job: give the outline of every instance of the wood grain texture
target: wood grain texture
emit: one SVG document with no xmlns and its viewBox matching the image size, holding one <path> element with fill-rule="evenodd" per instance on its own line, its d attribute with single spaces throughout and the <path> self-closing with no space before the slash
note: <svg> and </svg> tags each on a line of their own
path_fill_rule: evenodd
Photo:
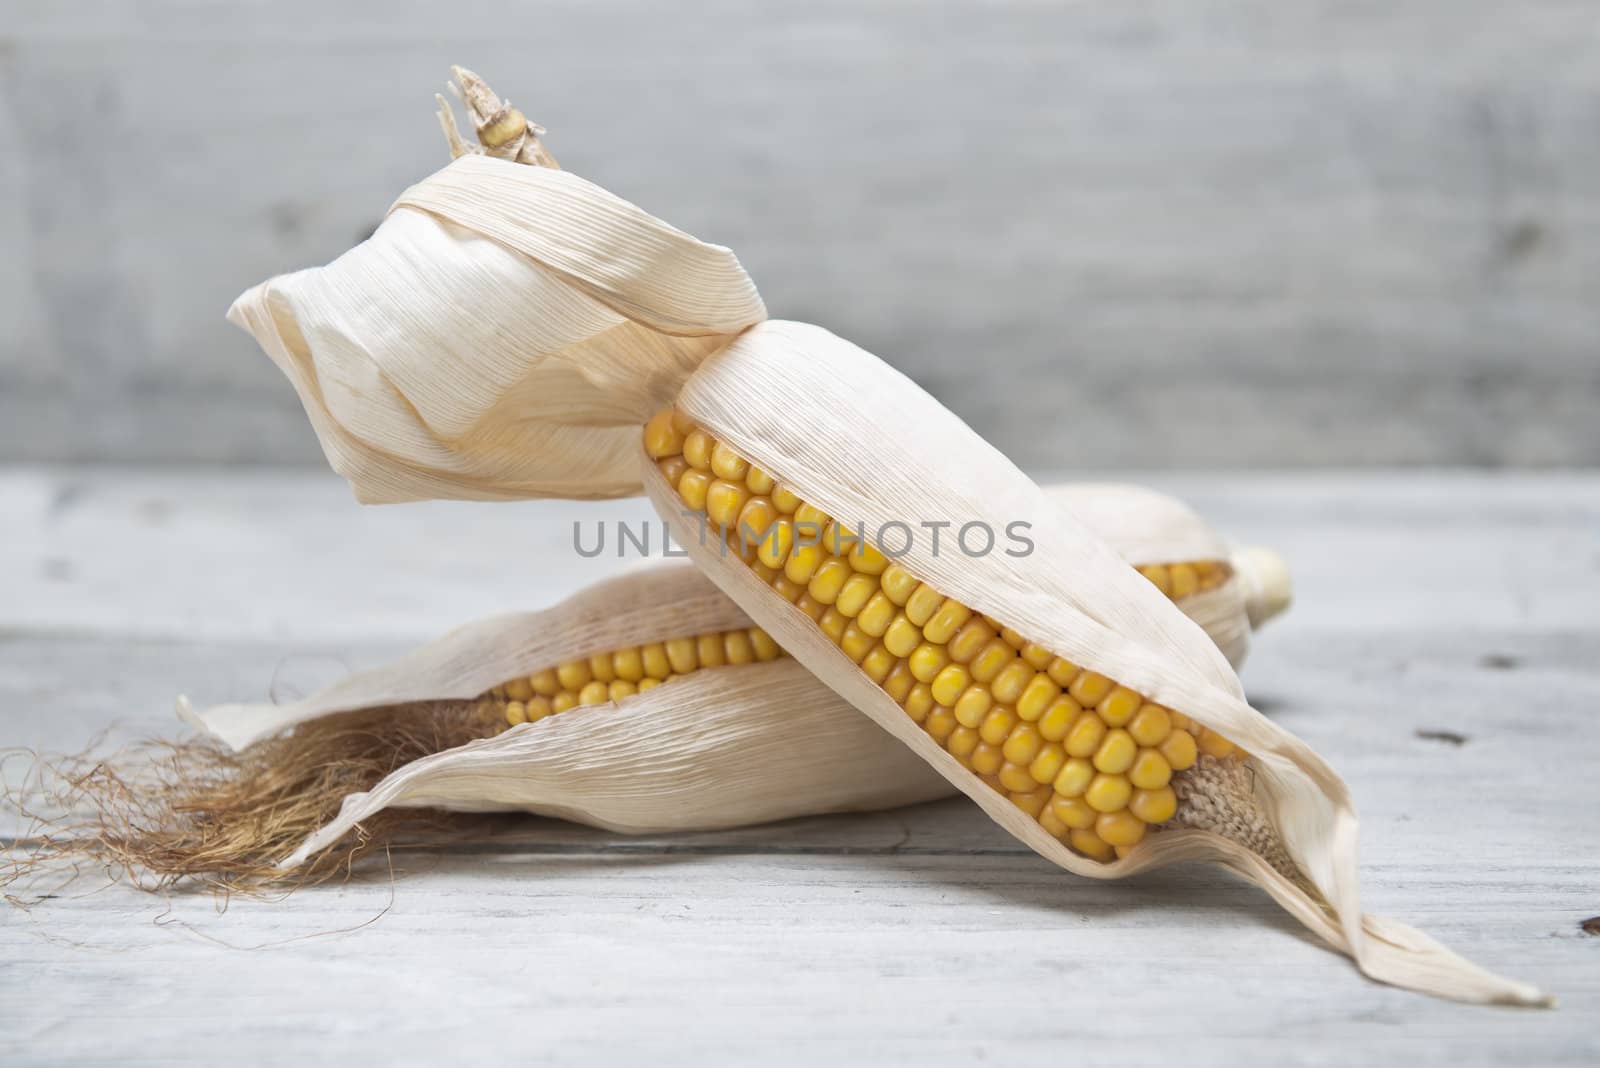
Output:
<svg viewBox="0 0 1600 1068">
<path fill-rule="evenodd" d="M 545 821 L 498 821 L 487 844 L 396 854 L 397 880 L 383 871 L 276 903 L 236 902 L 220 916 L 209 899 L 77 886 L 26 911 L 0 911 L 0 1056 L 7 1064 L 310 1059 L 407 1063 L 536 1056 L 542 1064 L 626 1063 L 1029 1062 L 1063 1055 L 1120 1063 L 1169 1060 L 1168 1036 L 1182 1036 L 1184 1064 L 1338 1065 L 1351 1062 L 1590 1064 L 1600 1055 L 1600 942 L 1577 925 L 1600 910 L 1600 864 L 1591 845 L 1600 803 L 1600 737 L 1590 723 L 1599 698 L 1600 477 L 1416 475 L 1188 476 L 1166 480 L 1229 533 L 1284 549 L 1299 577 L 1299 603 L 1260 636 L 1244 678 L 1256 704 L 1325 753 L 1361 799 L 1366 907 L 1413 922 L 1487 966 L 1540 983 L 1562 999 L 1555 1013 L 1446 1005 L 1373 985 L 1308 939 L 1259 894 L 1207 869 L 1177 869 L 1112 885 L 1071 878 L 1032 856 L 963 802 L 707 835 L 624 839 Z M 527 605 L 578 579 L 564 564 L 565 517 L 539 507 L 435 507 L 356 510 L 332 477 L 38 469 L 0 473 L 0 523 L 14 542 L 0 561 L 0 718 L 8 744 L 75 749 L 115 717 L 122 736 L 172 730 L 171 695 L 184 688 L 203 701 L 256 698 L 378 660 L 469 615 Z"/>
<path fill-rule="evenodd" d="M 550 145 L 568 166 L 744 258 L 775 315 L 818 321 L 901 366 L 1024 464 L 1079 461 L 1103 466 L 1432 463 L 1573 465 L 1600 463 L 1599 199 L 1600 23 L 1582 0 L 1495 3 L 1223 0 L 1048 4 L 1029 3 L 744 5 L 726 1 L 665 9 L 636 0 L 515 5 L 485 0 L 401 10 L 384 3 L 132 1 L 50 5 L 0 0 L 0 458 L 50 460 L 313 461 L 315 446 L 286 384 L 221 315 L 235 294 L 272 273 L 327 261 L 367 233 L 399 190 L 443 161 L 429 99 L 453 61 L 476 66 L 551 129 Z"/>
</svg>

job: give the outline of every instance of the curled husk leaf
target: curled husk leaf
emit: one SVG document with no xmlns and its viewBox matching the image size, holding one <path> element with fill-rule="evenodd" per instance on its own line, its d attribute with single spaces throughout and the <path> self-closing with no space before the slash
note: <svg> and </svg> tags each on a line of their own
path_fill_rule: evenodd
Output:
<svg viewBox="0 0 1600 1068">
<path fill-rule="evenodd" d="M 586 481 L 564 449 L 540 453 L 544 433 L 498 405 L 547 365 L 549 345 L 477 347 L 482 334 L 397 325 L 423 289 L 449 288 L 449 313 L 430 300 L 424 317 L 484 318 L 513 337 L 534 330 L 544 308 L 559 319 L 563 307 L 552 289 L 532 287 L 514 319 L 501 317 L 499 278 L 483 279 L 476 265 L 529 245 L 529 219 L 559 216 L 549 185 L 510 179 L 535 170 L 481 157 L 465 157 L 408 192 L 401 207 L 443 221 L 421 256 L 390 258 L 382 272 L 344 272 L 317 302 L 278 306 L 265 332 L 258 317 L 245 317 L 269 350 L 297 337 L 298 364 L 335 368 L 351 364 L 394 387 L 400 398 L 370 407 L 354 394 L 337 407 L 312 394 L 307 405 L 326 445 L 331 422 L 363 437 L 385 465 L 344 467 L 363 500 L 425 495 L 488 498 L 541 495 L 598 496 L 633 492 L 639 481 L 702 571 L 817 677 L 909 747 L 1021 840 L 1063 868 L 1091 878 L 1117 878 L 1183 860 L 1212 860 L 1258 884 L 1308 928 L 1380 981 L 1470 1001 L 1542 1004 L 1545 997 L 1529 985 L 1491 975 L 1402 924 L 1365 915 L 1359 903 L 1356 812 L 1347 787 L 1317 753 L 1250 707 L 1227 660 L 1205 633 L 992 447 L 924 391 L 871 354 L 813 325 L 766 321 L 703 336 L 704 347 L 663 362 L 647 347 L 599 363 L 592 403 L 609 430 L 650 418 L 655 402 L 669 403 L 823 511 L 872 532 L 894 522 L 936 518 L 954 525 L 1030 523 L 1040 550 L 1025 556 L 936 554 L 918 540 L 898 562 L 926 583 L 1054 652 L 1191 718 L 1250 752 L 1241 774 L 1192 777 L 1184 808 L 1203 824 L 1152 833 L 1117 861 L 1102 864 L 1074 853 L 944 751 L 793 606 L 774 595 L 741 561 L 699 541 L 701 531 L 640 446 L 632 475 L 609 453 L 602 478 Z M 518 451 L 506 480 L 440 430 L 439 410 L 470 440 L 514 440 Z M 731 292 L 727 275 L 689 279 L 665 270 L 653 280 L 681 294 L 698 286 L 703 307 L 719 306 Z M 562 231 L 581 242 L 590 222 L 574 201 Z M 403 481 L 386 477 L 388 467 L 425 470 L 429 477 Z M 752 290 L 735 319 L 761 318 Z M 631 360 L 650 389 L 639 389 L 619 367 Z M 561 413 L 570 422 L 584 417 L 581 395 Z M 650 266 L 624 259 L 630 277 L 648 277 Z M 526 253 L 531 266 L 548 252 L 536 246 Z M 365 316 L 361 330 L 347 330 L 352 315 Z M 369 409 L 384 417 L 367 427 Z"/>
</svg>

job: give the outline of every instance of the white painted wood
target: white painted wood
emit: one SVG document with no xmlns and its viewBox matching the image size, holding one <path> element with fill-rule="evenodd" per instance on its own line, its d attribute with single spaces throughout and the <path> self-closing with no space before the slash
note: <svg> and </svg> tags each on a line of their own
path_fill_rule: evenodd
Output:
<svg viewBox="0 0 1600 1068">
<path fill-rule="evenodd" d="M 220 916 L 209 899 L 179 894 L 166 901 L 87 883 L 24 910 L 0 911 L 0 1059 L 9 1064 L 176 1060 L 430 1063 L 536 1056 L 541 1063 L 808 1064 L 819 1060 L 1024 1063 L 1067 1056 L 1111 1063 L 1166 1061 L 1179 1040 L 1183 1064 L 1342 1064 L 1363 1062 L 1587 1064 L 1600 1057 L 1600 941 L 1577 926 L 1600 911 L 1600 861 L 1592 847 L 1600 790 L 1597 574 L 1600 477 L 1393 475 L 1168 479 L 1223 527 L 1280 546 L 1301 578 L 1299 603 L 1261 636 L 1244 678 L 1255 702 L 1328 755 L 1361 800 L 1367 907 L 1417 924 L 1483 964 L 1548 987 L 1563 1004 L 1549 1013 L 1463 1008 L 1375 986 L 1307 939 L 1263 897 L 1214 872 L 1184 868 L 1109 886 L 1072 878 L 1037 860 L 962 802 L 711 835 L 622 839 L 551 822 L 504 821 L 485 845 L 397 854 L 394 886 L 383 871 L 276 903 L 235 902 Z M 284 658 L 283 686 L 380 658 L 462 616 L 529 604 L 501 576 L 522 557 L 568 582 L 537 509 L 478 507 L 468 553 L 454 546 L 448 508 L 355 509 L 325 477 L 128 471 L 0 473 L 0 529 L 17 548 L 0 557 L 0 743 L 74 749 L 115 716 L 128 734 L 172 730 L 170 695 L 185 687 L 204 700 L 263 697 Z M 184 624 L 220 593 L 237 602 L 236 620 L 206 632 Z M 1417 736 L 1438 729 L 1467 736 L 1460 746 Z"/>
<path fill-rule="evenodd" d="M 1600 363 L 1600 205 L 1593 176 L 1600 167 L 1600 22 L 1589 2 L 1165 0 L 1128 4 L 908 3 L 654 5 L 640 0 L 530 5 L 480 0 L 431 5 L 293 0 L 0 1 L 0 456 L 7 459 L 315 460 L 314 444 L 287 386 L 221 314 L 235 295 L 271 273 L 327 261 L 365 235 L 402 188 L 443 161 L 430 101 L 453 61 L 475 66 L 551 129 L 550 145 L 566 164 L 693 232 L 737 249 L 777 315 L 817 321 L 896 362 L 1021 462 L 1130 466 L 1362 463 L 1590 464 L 1600 461 Z"/>
</svg>

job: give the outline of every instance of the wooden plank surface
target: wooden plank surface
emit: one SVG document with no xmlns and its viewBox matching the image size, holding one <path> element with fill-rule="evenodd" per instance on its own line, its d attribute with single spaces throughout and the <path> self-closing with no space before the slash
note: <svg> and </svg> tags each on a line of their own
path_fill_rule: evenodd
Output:
<svg viewBox="0 0 1600 1068">
<path fill-rule="evenodd" d="M 1598 734 L 1590 723 L 1600 700 L 1600 476 L 1389 475 L 1365 477 L 1193 476 L 1168 480 L 1232 534 L 1284 549 L 1300 577 L 1300 603 L 1261 637 L 1244 677 L 1256 704 L 1317 746 L 1348 779 L 1362 806 L 1367 907 L 1417 924 L 1485 965 L 1545 985 L 1563 1001 L 1555 1013 L 1464 1008 L 1378 987 L 1308 940 L 1261 895 L 1218 873 L 1189 867 L 1106 886 L 1059 873 L 1017 845 L 963 801 L 710 835 L 625 839 L 546 821 L 496 821 L 488 844 L 397 854 L 395 880 L 383 872 L 274 903 L 236 902 L 220 916 L 209 898 L 178 894 L 164 900 L 88 882 L 0 918 L 0 1057 L 6 1064 L 261 1061 L 434 1063 L 471 1057 L 569 1063 L 1031 1062 L 1064 1056 L 1113 1063 L 1171 1061 L 1178 1041 L 1183 1063 L 1347 1064 L 1355 1056 L 1426 1063 L 1592 1063 L 1600 1054 L 1600 942 L 1577 925 L 1600 910 Z M 32 469 L 0 473 L 0 716 L 7 744 L 68 750 L 117 718 L 121 736 L 174 729 L 170 698 L 182 688 L 201 700 L 248 699 L 313 685 L 475 614 L 541 602 L 589 576 L 567 565 L 570 514 L 552 506 L 355 508 L 331 476 Z M 1465 736 L 1458 746 L 1418 735 L 1440 729 Z"/>
<path fill-rule="evenodd" d="M 1592 464 L 1599 462 L 1600 200 L 1600 22 L 1588 0 L 1355 2 L 1348 0 L 1153 0 L 1139 3 L 919 2 L 659 5 L 640 0 L 532 4 L 154 0 L 0 1 L 0 424 L 0 460 L 314 460 L 314 445 L 286 383 L 221 315 L 238 292 L 271 274 L 327 261 L 367 234 L 402 188 L 444 162 L 431 105 L 451 62 L 475 66 L 546 125 L 563 162 L 686 229 L 738 250 L 777 316 L 819 321 L 901 366 L 1023 462 L 1171 466 L 1352 463 Z M 1004 377 L 985 355 L 1006 353 Z"/>
</svg>

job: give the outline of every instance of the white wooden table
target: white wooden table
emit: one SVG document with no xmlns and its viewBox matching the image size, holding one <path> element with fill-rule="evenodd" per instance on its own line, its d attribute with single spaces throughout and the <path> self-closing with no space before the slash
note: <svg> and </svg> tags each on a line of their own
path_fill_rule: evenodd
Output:
<svg viewBox="0 0 1600 1068">
<path fill-rule="evenodd" d="M 1367 907 L 1413 922 L 1485 965 L 1543 985 L 1562 999 L 1557 1012 L 1468 1008 L 1378 987 L 1308 939 L 1261 895 L 1209 869 L 1177 869 L 1109 886 L 1076 879 L 1035 858 L 960 800 L 864 817 L 819 819 L 716 835 L 626 840 L 548 821 L 515 822 L 486 846 L 399 855 L 400 874 L 300 892 L 283 903 L 235 902 L 220 915 L 210 897 L 80 885 L 25 910 L 0 909 L 0 1062 L 89 1064 L 131 1061 L 405 1063 L 538 1057 L 537 1063 L 789 1064 L 821 1061 L 1020 1064 L 1049 1061 L 1318 1064 L 1382 1057 L 1458 1063 L 1591 1063 L 1600 1057 L 1600 940 L 1578 926 L 1600 912 L 1600 476 L 1367 474 L 1162 478 L 1235 536 L 1279 547 L 1297 570 L 1299 604 L 1260 637 L 1244 678 L 1258 706 L 1318 746 L 1346 776 L 1362 803 Z M 547 602 L 616 565 L 568 552 L 574 508 L 564 505 L 356 507 L 328 474 L 13 469 L 0 473 L 0 743 L 71 750 L 114 718 L 130 733 L 173 732 L 172 696 L 243 700 L 313 686 L 477 615 Z M 639 504 L 600 505 L 608 516 L 639 515 Z M 1460 745 L 1423 736 L 1433 730 L 1463 735 Z"/>
</svg>

